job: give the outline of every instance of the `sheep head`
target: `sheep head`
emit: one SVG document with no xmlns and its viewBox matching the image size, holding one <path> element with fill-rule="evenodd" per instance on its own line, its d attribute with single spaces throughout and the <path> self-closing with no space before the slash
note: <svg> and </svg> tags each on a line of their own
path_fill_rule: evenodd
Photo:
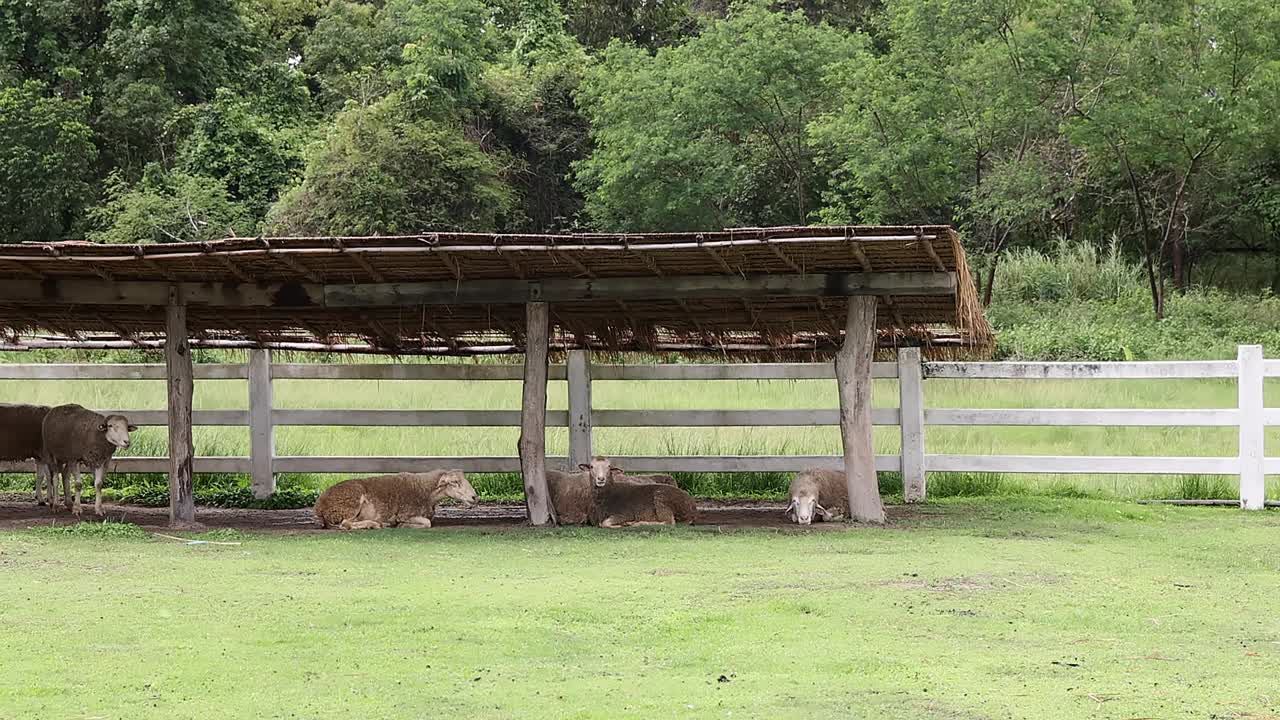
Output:
<svg viewBox="0 0 1280 720">
<path fill-rule="evenodd" d="M 827 512 L 817 501 L 817 495 L 806 492 L 801 492 L 791 497 L 790 503 L 785 512 L 788 517 L 802 526 L 811 525 L 816 515 L 826 516 Z"/>
<path fill-rule="evenodd" d="M 478 503 L 478 495 L 476 491 L 466 478 L 463 469 L 452 469 L 441 474 L 439 483 L 446 496 L 457 500 L 465 506 L 472 506 Z"/>
<path fill-rule="evenodd" d="M 579 465 L 579 469 L 587 472 L 590 479 L 595 487 L 603 487 L 607 485 L 610 480 L 616 476 L 620 477 L 624 474 L 622 469 L 613 467 L 610 460 L 604 457 L 597 456 L 589 463 L 584 463 Z"/>
<path fill-rule="evenodd" d="M 99 427 L 99 431 L 104 433 L 106 440 L 112 445 L 118 448 L 127 448 L 131 445 L 130 433 L 137 430 L 137 426 L 130 424 L 125 416 L 113 414 L 106 417 Z"/>
</svg>

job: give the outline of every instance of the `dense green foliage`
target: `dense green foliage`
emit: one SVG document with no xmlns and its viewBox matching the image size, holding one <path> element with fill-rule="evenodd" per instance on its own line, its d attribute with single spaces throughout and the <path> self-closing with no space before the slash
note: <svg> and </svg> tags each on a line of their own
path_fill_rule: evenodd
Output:
<svg viewBox="0 0 1280 720">
<path fill-rule="evenodd" d="M 660 230 L 812 222 L 948 222 L 963 228 L 989 301 L 1002 261 L 1016 248 L 1080 247 L 1112 237 L 1123 256 L 1137 262 L 1147 302 L 1160 317 L 1185 303 L 1167 291 L 1245 277 L 1251 286 L 1280 288 L 1280 179 L 1280 7 L 1269 0 L 675 0 L 185 0 L 168 4 L 127 0 L 0 0 L 0 242 L 76 238 L 107 242 L 166 242 L 258 233 L 389 233 L 449 229 L 543 232 L 578 229 Z M 1218 273 L 1227 258 L 1246 258 L 1232 273 Z"/>
</svg>

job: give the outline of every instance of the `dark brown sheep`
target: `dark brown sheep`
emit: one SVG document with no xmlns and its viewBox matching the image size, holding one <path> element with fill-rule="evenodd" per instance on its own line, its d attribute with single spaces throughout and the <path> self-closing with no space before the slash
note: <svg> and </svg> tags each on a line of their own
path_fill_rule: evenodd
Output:
<svg viewBox="0 0 1280 720">
<path fill-rule="evenodd" d="M 671 485 L 652 483 L 637 484 L 622 480 L 626 476 L 622 469 L 613 467 L 607 458 L 595 457 L 588 467 L 593 489 L 593 499 L 590 522 L 601 527 L 621 527 L 631 525 L 670 525 L 686 522 L 692 524 L 697 520 L 696 504 L 688 493 Z"/>
<path fill-rule="evenodd" d="M 81 513 L 81 465 L 94 473 L 95 501 L 95 515 L 102 515 L 102 486 L 107 466 L 117 448 L 128 448 L 131 443 L 129 434 L 137 429 L 122 415 L 103 416 L 74 403 L 51 408 L 45 417 L 42 428 L 43 443 L 51 466 L 61 473 L 64 495 L 64 505 L 71 507 L 70 485 L 73 480 L 75 494 L 73 511 L 78 517 Z"/>
<path fill-rule="evenodd" d="M 0 404 L 0 461 L 36 461 L 36 477 L 35 494 L 37 504 L 45 504 L 45 488 L 47 484 L 50 506 L 56 506 L 57 496 L 51 469 L 45 457 L 42 430 L 44 420 L 50 409 L 46 406 L 23 404 Z"/>
<path fill-rule="evenodd" d="M 552 469 L 546 470 L 546 476 L 549 495 L 559 523 L 563 525 L 585 524 L 589 522 L 591 509 L 594 502 L 594 494 L 589 472 L 590 465 L 582 464 L 580 472 L 568 472 Z M 624 475 L 615 478 L 615 482 L 635 484 L 649 484 L 654 483 L 675 486 L 676 482 L 670 475 L 660 474 Z"/>
</svg>

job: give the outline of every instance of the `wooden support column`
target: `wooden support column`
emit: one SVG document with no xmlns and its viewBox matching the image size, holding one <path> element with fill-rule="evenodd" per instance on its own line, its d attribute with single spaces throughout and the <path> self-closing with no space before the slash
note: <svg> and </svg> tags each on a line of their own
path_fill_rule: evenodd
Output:
<svg viewBox="0 0 1280 720">
<path fill-rule="evenodd" d="M 249 388 L 251 459 L 252 470 L 251 477 L 252 490 L 255 498 L 267 498 L 276 492 L 274 472 L 274 426 L 272 421 L 273 393 L 271 370 L 271 351 L 266 349 L 254 349 L 249 352 L 248 378 Z"/>
<path fill-rule="evenodd" d="M 526 332 L 524 376 L 521 415 L 521 431 L 518 446 L 529 520 L 534 526 L 553 525 L 557 522 L 550 500 L 546 480 L 545 433 L 548 362 L 549 322 L 548 304 L 541 302 L 526 303 Z"/>
<path fill-rule="evenodd" d="M 568 354 L 566 372 L 568 388 L 569 442 L 569 470 L 575 470 L 581 463 L 589 463 L 593 455 L 593 439 L 591 389 L 590 354 L 588 350 L 571 350 Z"/>
<path fill-rule="evenodd" d="M 876 297 L 849 297 L 844 342 L 836 356 L 835 367 L 840 406 L 840 422 L 844 452 L 844 463 L 849 493 L 850 519 L 857 522 L 883 523 L 885 519 L 875 468 L 871 413 L 872 363 L 876 342 Z"/>
<path fill-rule="evenodd" d="M 921 350 L 917 347 L 900 347 L 898 351 L 898 368 L 900 403 L 901 463 L 904 499 L 908 503 L 923 502 L 926 498 L 925 450 L 924 437 L 924 401 Z"/>
<path fill-rule="evenodd" d="M 167 307 L 166 322 L 167 413 L 169 446 L 170 527 L 187 527 L 195 524 L 193 484 L 193 467 L 194 447 L 192 431 L 193 365 L 189 345 L 186 308 L 174 290 Z"/>
</svg>

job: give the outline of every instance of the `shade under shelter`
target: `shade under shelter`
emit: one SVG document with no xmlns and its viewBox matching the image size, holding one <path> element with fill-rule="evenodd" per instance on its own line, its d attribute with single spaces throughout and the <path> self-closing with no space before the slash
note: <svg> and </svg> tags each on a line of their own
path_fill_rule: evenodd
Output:
<svg viewBox="0 0 1280 720">
<path fill-rule="evenodd" d="M 546 496 L 543 447 L 547 353 L 556 350 L 716 353 L 745 359 L 783 357 L 836 358 L 852 504 L 876 488 L 870 445 L 870 360 L 877 346 L 918 345 L 935 354 L 986 350 L 993 337 L 980 308 L 958 235 L 948 226 L 737 228 L 703 233 L 528 235 L 455 233 L 362 237 L 229 238 L 217 242 L 122 246 L 73 242 L 0 245 L 0 347 L 165 347 L 169 371 L 171 510 L 176 523 L 194 518 L 191 502 L 191 345 L 447 355 L 524 352 L 526 371 L 520 451 L 531 518 L 536 525 L 553 519 Z"/>
</svg>

